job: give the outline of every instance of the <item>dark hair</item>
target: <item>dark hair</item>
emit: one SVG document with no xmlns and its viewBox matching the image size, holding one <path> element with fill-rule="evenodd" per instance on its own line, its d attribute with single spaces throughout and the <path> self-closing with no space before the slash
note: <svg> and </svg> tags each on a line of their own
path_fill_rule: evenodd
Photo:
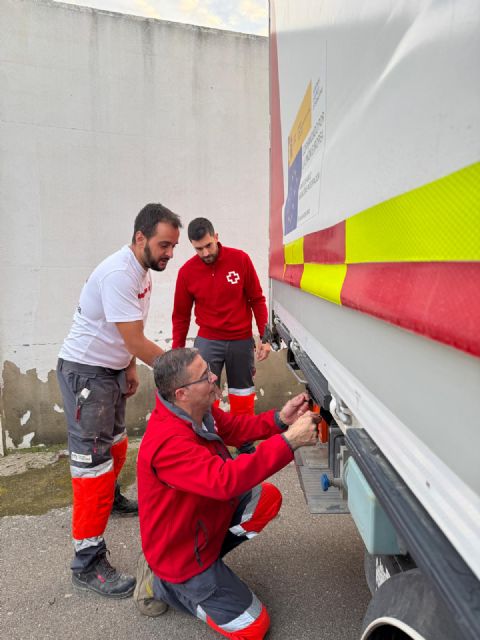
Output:
<svg viewBox="0 0 480 640">
<path fill-rule="evenodd" d="M 196 218 L 189 223 L 188 228 L 188 237 L 190 241 L 196 241 L 200 240 L 208 234 L 213 236 L 215 232 L 212 223 L 208 219 L 204 218 Z"/>
<path fill-rule="evenodd" d="M 166 352 L 154 360 L 153 365 L 153 369 L 155 384 L 161 396 L 170 403 L 174 403 L 175 397 L 175 390 L 188 382 L 186 379 L 186 369 L 200 352 L 195 348 L 178 348 Z"/>
<path fill-rule="evenodd" d="M 176 229 L 182 228 L 182 224 L 179 216 L 161 204 L 159 203 L 150 203 L 145 205 L 135 218 L 132 242 L 135 243 L 136 232 L 140 230 L 147 239 L 151 238 L 155 233 L 157 224 L 161 222 L 168 223 Z"/>
</svg>

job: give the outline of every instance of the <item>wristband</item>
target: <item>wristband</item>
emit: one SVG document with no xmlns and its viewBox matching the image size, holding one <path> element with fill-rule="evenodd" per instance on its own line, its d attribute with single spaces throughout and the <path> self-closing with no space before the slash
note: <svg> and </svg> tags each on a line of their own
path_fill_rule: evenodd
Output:
<svg viewBox="0 0 480 640">
<path fill-rule="evenodd" d="M 274 415 L 274 419 L 276 424 L 280 429 L 284 431 L 288 429 L 289 425 L 288 425 L 281 420 L 280 415 L 280 411 L 276 411 Z"/>
<path fill-rule="evenodd" d="M 289 447 L 292 452 L 293 453 L 294 453 L 294 449 L 284 434 L 281 434 L 281 436 L 286 443 L 288 447 Z"/>
</svg>

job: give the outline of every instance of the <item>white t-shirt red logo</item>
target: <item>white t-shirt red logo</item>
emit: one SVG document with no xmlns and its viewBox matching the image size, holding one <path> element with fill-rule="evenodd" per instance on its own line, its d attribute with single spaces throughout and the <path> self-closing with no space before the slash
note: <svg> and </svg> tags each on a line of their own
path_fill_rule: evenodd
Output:
<svg viewBox="0 0 480 640">
<path fill-rule="evenodd" d="M 149 284 L 148 286 L 144 288 L 143 292 L 137 294 L 138 299 L 143 299 L 146 295 L 151 289 L 151 285 Z"/>
<path fill-rule="evenodd" d="M 235 271 L 229 271 L 229 272 L 226 277 L 227 281 L 232 284 L 236 284 L 239 282 L 240 278 L 239 274 Z"/>
</svg>

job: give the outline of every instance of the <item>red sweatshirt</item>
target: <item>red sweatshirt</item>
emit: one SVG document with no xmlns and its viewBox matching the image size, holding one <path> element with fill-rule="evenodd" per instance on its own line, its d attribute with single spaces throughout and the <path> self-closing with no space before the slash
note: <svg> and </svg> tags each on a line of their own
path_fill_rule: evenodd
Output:
<svg viewBox="0 0 480 640">
<path fill-rule="evenodd" d="M 222 246 L 219 242 L 219 251 L 217 259 L 213 264 L 207 265 L 197 255 L 190 259 L 180 269 L 177 278 L 172 318 L 173 330 L 173 348 L 184 347 L 190 323 L 192 307 L 195 303 L 195 321 L 199 327 L 198 336 L 214 340 L 240 340 L 252 337 L 252 310 L 254 314 L 260 337 L 263 336 L 268 318 L 266 303 L 257 274 L 248 255 L 240 250 Z"/>
<path fill-rule="evenodd" d="M 142 547 L 147 562 L 157 576 L 169 582 L 182 582 L 207 569 L 219 556 L 222 544 L 239 501 L 239 497 L 288 464 L 293 458 L 293 452 L 276 425 L 274 410 L 256 416 L 234 415 L 215 408 L 204 417 L 205 429 L 193 426 L 191 419 L 178 408 L 157 398 L 156 406 L 150 418 L 139 449 L 137 465 L 139 516 Z M 226 445 L 241 446 L 244 442 L 266 438 L 252 454 L 243 454 L 232 460 Z"/>
</svg>

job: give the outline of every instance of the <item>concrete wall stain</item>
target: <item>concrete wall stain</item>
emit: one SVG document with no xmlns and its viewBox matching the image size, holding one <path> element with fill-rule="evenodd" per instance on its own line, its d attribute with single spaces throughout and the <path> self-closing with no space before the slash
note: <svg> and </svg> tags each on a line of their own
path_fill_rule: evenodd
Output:
<svg viewBox="0 0 480 640">
<path fill-rule="evenodd" d="M 56 359 L 85 279 L 101 260 L 130 240 L 134 216 L 147 201 L 164 201 L 181 215 L 185 224 L 202 210 L 211 211 L 224 244 L 245 249 L 253 260 L 266 294 L 268 242 L 268 51 L 267 38 L 117 14 L 45 0 L 3 3 L 2 20 L 6 24 L 3 69 L 10 89 L 2 105 L 6 124 L 2 141 L 6 158 L 4 192 L 0 206 L 10 240 L 1 266 L 3 322 L 0 331 L 0 456 L 8 449 L 66 443 L 64 406 L 55 376 Z M 171 335 L 171 311 L 176 269 L 193 254 L 184 232 L 172 267 L 163 275 L 154 274 L 154 291 L 146 333 L 165 347 Z M 257 368 L 258 410 L 280 405 L 292 390 L 284 367 L 275 365 L 279 356 L 273 355 Z M 151 370 L 139 364 L 140 390 L 127 404 L 127 426 L 131 435 L 141 435 L 156 399 Z M 244 231 L 251 226 L 257 230 L 254 240 Z M 21 242 L 22 256 L 14 249 Z"/>
<path fill-rule="evenodd" d="M 5 361 L 3 365 L 3 386 L 0 399 L 0 408 L 5 439 L 6 451 L 28 447 L 47 446 L 66 443 L 66 425 L 62 398 L 58 385 L 55 371 L 51 370 L 46 381 L 39 379 L 36 369 L 31 369 L 23 373 L 12 361 Z M 255 408 L 257 413 L 274 408 L 279 408 L 293 395 L 302 392 L 303 388 L 288 371 L 285 365 L 286 351 L 270 354 L 268 360 L 258 365 L 255 381 L 257 392 Z M 144 432 L 149 416 L 155 405 L 155 388 L 151 369 L 139 363 L 138 368 L 140 383 L 138 391 L 127 403 L 126 419 L 127 429 L 130 436 L 141 436 Z M 228 407 L 226 393 L 221 406 L 227 411 Z"/>
<path fill-rule="evenodd" d="M 63 406 L 60 392 L 57 385 L 55 371 L 50 371 L 46 382 L 39 379 L 36 369 L 31 369 L 23 373 L 12 361 L 5 361 L 3 365 L 3 410 L 4 414 L 3 427 L 6 436 L 7 448 L 19 448 L 28 434 L 35 432 L 28 445 L 32 446 L 54 444 L 65 440 L 65 428 L 63 415 L 58 413 L 54 409 L 55 404 Z M 22 424 L 22 418 L 30 411 L 29 420 Z"/>
</svg>

